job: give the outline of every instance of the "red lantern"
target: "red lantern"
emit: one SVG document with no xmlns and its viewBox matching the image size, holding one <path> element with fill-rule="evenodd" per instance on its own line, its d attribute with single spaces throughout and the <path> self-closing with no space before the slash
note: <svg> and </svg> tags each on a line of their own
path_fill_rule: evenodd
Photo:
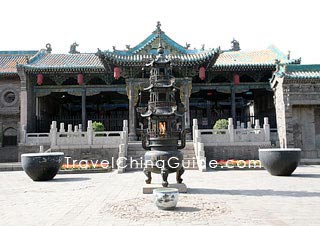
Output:
<svg viewBox="0 0 320 226">
<path fill-rule="evenodd" d="M 204 80 L 206 77 L 205 73 L 206 69 L 204 67 L 200 67 L 199 72 L 199 78 L 202 80 Z"/>
<path fill-rule="evenodd" d="M 119 79 L 120 77 L 120 68 L 118 67 L 114 67 L 114 77 L 115 79 Z"/>
<path fill-rule="evenodd" d="M 84 81 L 83 78 L 83 74 L 78 74 L 77 79 L 77 81 L 79 85 L 83 85 Z"/>
<path fill-rule="evenodd" d="M 239 74 L 234 74 L 234 85 L 239 85 L 240 83 L 240 78 Z"/>
<path fill-rule="evenodd" d="M 37 77 L 37 83 L 38 85 L 42 85 L 43 83 L 43 74 L 38 74 Z"/>
</svg>

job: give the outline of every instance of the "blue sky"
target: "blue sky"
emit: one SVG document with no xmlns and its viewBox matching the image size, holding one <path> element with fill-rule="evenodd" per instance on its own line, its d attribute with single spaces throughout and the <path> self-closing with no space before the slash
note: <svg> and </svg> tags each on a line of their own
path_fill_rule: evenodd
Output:
<svg viewBox="0 0 320 226">
<path fill-rule="evenodd" d="M 242 50 L 254 50 L 264 49 L 273 44 L 286 53 L 290 50 L 293 58 L 302 57 L 302 64 L 320 63 L 319 49 L 320 51 L 319 4 L 317 0 L 291 1 L 283 1 L 277 0 L 259 1 L 245 0 L 241 1 L 231 0 L 216 1 L 210 0 L 185 1 L 162 0 L 158 1 L 142 0 L 118 0 L 114 1 L 96 0 L 57 0 L 53 1 L 43 0 L 3 0 L 1 4 L 1 14 L 0 14 L 2 33 L 0 37 L 0 50 L 24 50 L 44 48 L 46 43 L 51 43 L 54 53 L 67 53 L 71 44 L 75 41 L 80 44 L 78 48 L 80 52 L 96 52 L 98 47 L 103 50 L 110 49 L 115 45 L 119 49 L 125 49 L 126 44 L 133 46 L 137 44 L 149 35 L 155 28 L 157 21 L 161 21 L 162 29 L 173 39 L 184 46 L 186 42 L 191 43 L 191 48 L 201 48 L 202 43 L 207 48 L 215 48 L 219 46 L 223 49 L 229 49 L 233 38 L 238 39 Z"/>
</svg>

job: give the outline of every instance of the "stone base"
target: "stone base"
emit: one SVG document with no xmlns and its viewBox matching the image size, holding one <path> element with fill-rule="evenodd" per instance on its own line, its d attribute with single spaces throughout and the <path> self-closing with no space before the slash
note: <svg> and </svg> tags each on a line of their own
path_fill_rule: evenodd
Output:
<svg viewBox="0 0 320 226">
<path fill-rule="evenodd" d="M 161 188 L 163 188 L 163 186 L 159 183 L 155 184 L 147 184 L 143 186 L 143 194 L 152 194 L 154 189 Z M 187 193 L 187 186 L 183 183 L 179 184 L 175 183 L 176 184 L 170 184 L 169 183 L 168 188 L 177 188 L 180 194 L 181 193 Z"/>
</svg>

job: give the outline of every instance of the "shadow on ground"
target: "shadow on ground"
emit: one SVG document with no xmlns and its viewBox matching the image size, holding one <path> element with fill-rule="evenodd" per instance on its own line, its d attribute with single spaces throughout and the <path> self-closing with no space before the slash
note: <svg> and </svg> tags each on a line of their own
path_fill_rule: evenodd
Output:
<svg viewBox="0 0 320 226">
<path fill-rule="evenodd" d="M 320 192 L 296 191 L 279 191 L 270 189 L 266 189 L 258 190 L 260 189 L 254 190 L 223 190 L 204 188 L 206 189 L 198 188 L 189 188 L 187 193 L 194 194 L 217 195 L 230 195 L 251 196 L 275 196 L 296 197 L 320 197 Z"/>
<path fill-rule="evenodd" d="M 308 178 L 320 178 L 320 174 L 292 174 L 291 177 L 295 177 Z"/>
<path fill-rule="evenodd" d="M 186 207 L 180 206 L 182 207 L 177 207 L 173 210 L 176 212 L 198 212 L 202 209 L 199 208 L 193 207 Z"/>
<path fill-rule="evenodd" d="M 61 177 L 63 178 L 54 178 L 53 180 L 47 181 L 46 182 L 56 183 L 57 182 L 77 182 L 91 180 L 91 178 L 83 177 L 79 178 L 75 177 L 76 178 L 64 177 L 66 178 Z"/>
</svg>

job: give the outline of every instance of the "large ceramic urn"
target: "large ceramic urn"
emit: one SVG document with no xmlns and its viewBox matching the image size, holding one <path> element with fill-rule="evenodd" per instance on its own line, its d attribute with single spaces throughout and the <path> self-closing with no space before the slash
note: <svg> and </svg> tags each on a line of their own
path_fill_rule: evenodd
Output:
<svg viewBox="0 0 320 226">
<path fill-rule="evenodd" d="M 47 153 L 34 153 L 22 154 L 21 157 L 21 161 L 23 169 L 25 172 L 32 180 L 37 181 L 45 181 L 53 179 L 56 175 L 60 168 L 63 162 L 64 158 L 64 153 L 62 152 L 49 152 Z"/>
<path fill-rule="evenodd" d="M 147 151 L 145 155 L 145 165 L 144 172 L 147 177 L 146 183 L 151 184 L 151 173 L 162 174 L 162 186 L 167 188 L 168 184 L 167 178 L 169 173 L 176 173 L 177 184 L 182 182 L 181 176 L 185 170 L 182 165 L 183 157 L 183 153 L 178 150 L 184 148 L 185 142 L 186 130 L 181 129 L 179 126 L 181 124 L 184 109 L 180 104 L 178 108 L 178 95 L 175 93 L 179 90 L 175 85 L 175 78 L 173 75 L 173 64 L 165 57 L 163 48 L 160 41 L 158 51 L 158 56 L 146 65 L 150 70 L 150 75 L 148 87 L 144 88 L 144 91 L 149 92 L 148 108 L 140 108 L 139 113 L 140 111 L 142 117 L 147 118 L 147 129 L 144 130 L 142 138 L 142 145 Z M 178 141 L 180 137 L 182 141 Z"/>
<path fill-rule="evenodd" d="M 264 149 L 259 149 L 259 158 L 263 167 L 272 175 L 275 176 L 290 176 L 294 171 L 297 167 L 300 161 L 301 157 L 301 149 L 297 148 L 266 148 Z"/>
</svg>

